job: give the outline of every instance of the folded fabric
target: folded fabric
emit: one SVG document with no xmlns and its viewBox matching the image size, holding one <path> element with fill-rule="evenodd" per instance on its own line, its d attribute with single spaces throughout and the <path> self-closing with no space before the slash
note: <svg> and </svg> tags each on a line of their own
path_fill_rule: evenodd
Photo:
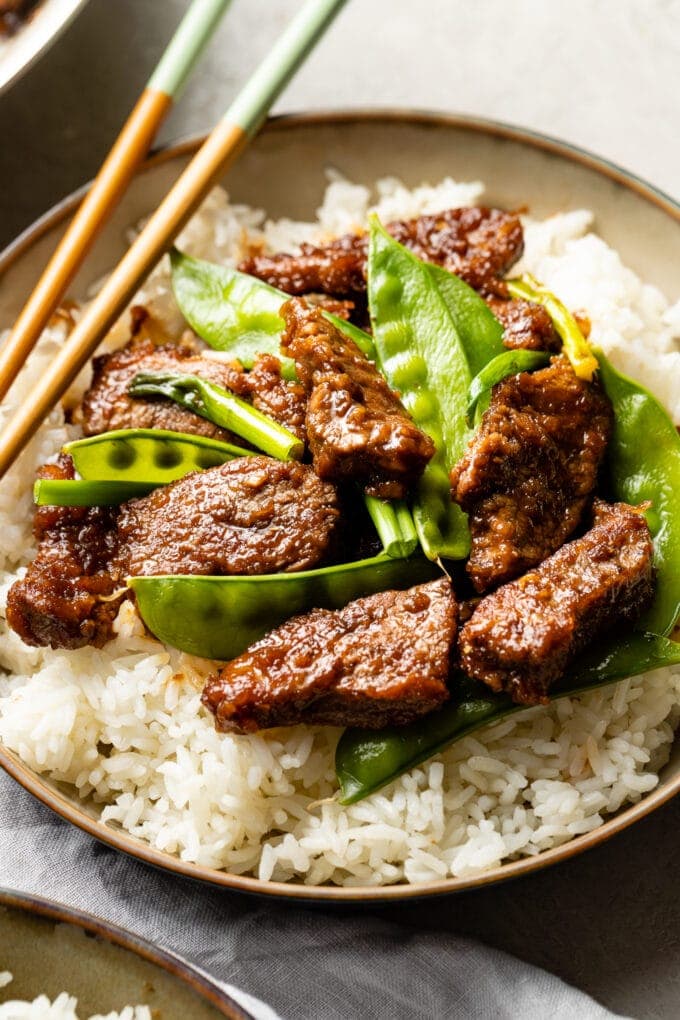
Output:
<svg viewBox="0 0 680 1020">
<path fill-rule="evenodd" d="M 422 932 L 359 912 L 337 914 L 276 904 L 212 888 L 159 872 L 104 846 L 57 817 L 2 772 L 0 776 L 0 884 L 45 897 L 96 914 L 190 960 L 222 984 L 258 1020 L 441 1020 L 506 1020 L 603 1020 L 614 1015 L 553 975 L 479 943 L 447 933 Z"/>
</svg>

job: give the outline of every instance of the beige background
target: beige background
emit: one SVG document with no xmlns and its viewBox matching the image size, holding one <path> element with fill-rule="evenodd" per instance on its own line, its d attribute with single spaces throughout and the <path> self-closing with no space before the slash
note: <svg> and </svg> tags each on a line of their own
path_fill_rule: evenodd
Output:
<svg viewBox="0 0 680 1020">
<path fill-rule="evenodd" d="M 673 0 L 480 0 L 468 3 L 439 0 L 353 0 L 278 105 L 279 110 L 348 106 L 400 105 L 476 114 L 534 128 L 586 147 L 627 167 L 680 199 L 680 2 Z M 669 1018 L 680 1015 L 680 886 L 678 882 L 680 805 L 677 801 L 605 846 L 559 868 L 497 889 L 383 912 L 385 916 L 422 928 L 471 934 L 561 975 L 616 1011 L 638 1017 Z M 42 62 L 0 102 L 0 246 L 94 172 L 186 4 L 186 0 L 91 0 L 89 7 Z M 236 0 L 184 99 L 164 129 L 162 142 L 209 128 L 300 0 Z M 228 917 L 231 897 L 218 893 Z"/>
<path fill-rule="evenodd" d="M 322 43 L 280 100 L 277 110 L 338 106 L 401 105 L 464 112 L 521 124 L 575 142 L 624 165 L 680 199 L 680 99 L 680 0 L 393 0 L 351 0 Z M 87 10 L 37 68 L 0 101 L 0 247 L 60 197 L 88 179 L 94 172 L 186 4 L 186 0 L 91 0 Z M 209 128 L 301 0 L 235 0 L 181 104 L 162 131 L 161 142 Z"/>
</svg>

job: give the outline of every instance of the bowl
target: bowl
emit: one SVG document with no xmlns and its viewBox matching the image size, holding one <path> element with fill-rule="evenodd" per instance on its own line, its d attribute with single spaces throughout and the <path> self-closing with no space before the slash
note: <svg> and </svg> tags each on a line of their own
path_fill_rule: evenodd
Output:
<svg viewBox="0 0 680 1020">
<path fill-rule="evenodd" d="M 77 997 L 79 1016 L 88 1016 L 122 1009 L 124 1005 L 147 1005 L 158 1020 L 216 1020 L 219 1016 L 233 1020 L 247 1020 L 250 1016 L 219 986 L 208 977 L 179 957 L 102 920 L 52 901 L 0 888 L 0 971 L 9 970 L 13 976 L 12 982 L 0 990 L 0 1002 L 16 999 L 31 1001 L 43 993 L 53 1000 L 64 990 Z"/>
<path fill-rule="evenodd" d="M 322 197 L 325 170 L 334 167 L 361 184 L 391 173 L 411 185 L 448 176 L 463 180 L 482 179 L 488 184 L 484 201 L 513 209 L 529 205 L 537 217 L 582 206 L 594 210 L 597 230 L 638 274 L 674 296 L 680 262 L 680 206 L 657 189 L 602 159 L 558 141 L 508 125 L 462 117 L 404 111 L 369 111 L 292 115 L 271 119 L 229 174 L 227 184 L 233 199 L 266 208 L 272 216 L 312 217 Z M 165 870 L 243 892 L 305 901 L 372 903 L 414 899 L 473 888 L 524 875 L 573 856 L 608 839 L 664 803 L 680 790 L 680 741 L 676 740 L 671 759 L 662 771 L 658 786 L 635 804 L 619 812 L 594 831 L 532 857 L 513 861 L 472 877 L 443 879 L 420 884 L 354 888 L 282 883 L 235 875 L 179 860 L 99 821 L 96 809 L 27 767 L 15 754 L 0 746 L 0 764 L 24 787 L 66 819 L 107 844 Z M 199 146 L 197 139 L 169 148 L 146 162 L 73 285 L 73 293 L 81 294 L 122 256 L 125 250 L 125 229 L 153 209 Z M 29 229 L 0 258 L 0 322 L 8 323 L 17 315 L 83 192 L 64 201 Z"/>
<path fill-rule="evenodd" d="M 84 5 L 88 0 L 42 0 L 30 13 L 25 23 L 20 26 L 15 35 L 0 39 L 0 94 L 17 80 L 52 44 Z"/>
</svg>

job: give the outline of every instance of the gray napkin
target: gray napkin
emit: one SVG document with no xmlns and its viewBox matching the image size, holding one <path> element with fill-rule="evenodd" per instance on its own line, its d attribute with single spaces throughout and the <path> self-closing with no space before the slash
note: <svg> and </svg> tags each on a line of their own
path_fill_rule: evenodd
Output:
<svg viewBox="0 0 680 1020">
<path fill-rule="evenodd" d="M 0 885 L 50 898 L 103 917 L 185 957 L 219 981 L 237 989 L 229 989 L 258 1020 L 345 1020 L 441 1020 L 497 1020 L 602 1020 L 612 1014 L 553 975 L 470 940 L 447 934 L 423 933 L 361 913 L 341 914 L 295 908 L 215 889 L 162 873 L 112 850 L 58 818 L 6 775 L 0 772 Z"/>
</svg>

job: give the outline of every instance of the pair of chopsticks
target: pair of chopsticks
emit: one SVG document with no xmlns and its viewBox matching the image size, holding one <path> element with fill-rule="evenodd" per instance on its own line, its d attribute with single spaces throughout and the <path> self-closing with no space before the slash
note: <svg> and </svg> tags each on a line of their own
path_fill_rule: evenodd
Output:
<svg viewBox="0 0 680 1020">
<path fill-rule="evenodd" d="M 308 0 L 290 23 L 193 158 L 86 311 L 24 404 L 20 405 L 0 436 L 0 478 L 4 475 L 54 405 L 60 400 L 100 341 L 119 316 L 141 283 L 215 184 L 258 131 L 272 104 L 347 0 Z M 0 355 L 0 398 L 4 397 L 85 256 L 97 232 L 115 206 L 147 150 L 156 131 L 179 92 L 230 0 L 194 0 L 102 167 L 92 187 L 16 323 Z"/>
</svg>

